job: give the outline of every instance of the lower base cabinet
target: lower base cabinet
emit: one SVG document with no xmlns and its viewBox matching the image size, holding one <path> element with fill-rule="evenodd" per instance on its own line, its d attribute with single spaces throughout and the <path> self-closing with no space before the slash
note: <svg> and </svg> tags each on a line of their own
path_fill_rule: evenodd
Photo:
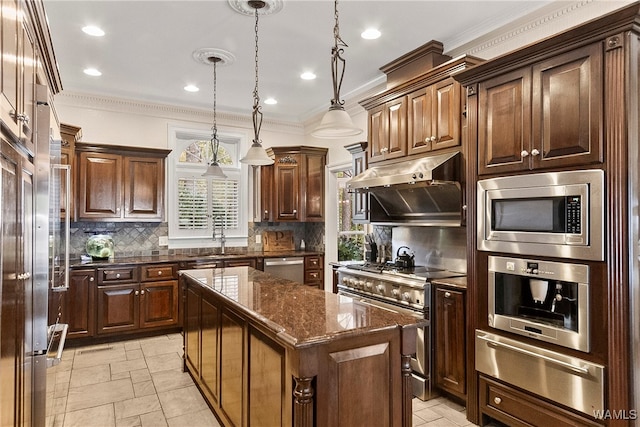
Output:
<svg viewBox="0 0 640 427">
<path fill-rule="evenodd" d="M 466 360 L 465 317 L 465 292 L 445 287 L 436 286 L 434 293 L 435 312 L 434 316 L 435 378 L 435 385 L 442 390 L 462 399 L 466 399 Z"/>
<path fill-rule="evenodd" d="M 594 426 L 603 426 L 593 420 L 562 409 L 555 405 L 492 379 L 481 375 L 479 381 L 480 394 L 479 392 L 480 407 L 482 425 L 487 425 L 494 419 L 511 426 L 550 426 L 557 427 Z"/>
<path fill-rule="evenodd" d="M 55 324 L 57 320 L 60 323 L 69 325 L 68 330 L 67 339 L 90 337 L 94 336 L 96 325 L 95 300 L 95 276 L 96 274 L 94 269 L 84 269 L 82 270 L 72 270 L 69 274 L 69 288 L 64 291 L 50 291 L 49 306 L 49 324 Z"/>
</svg>

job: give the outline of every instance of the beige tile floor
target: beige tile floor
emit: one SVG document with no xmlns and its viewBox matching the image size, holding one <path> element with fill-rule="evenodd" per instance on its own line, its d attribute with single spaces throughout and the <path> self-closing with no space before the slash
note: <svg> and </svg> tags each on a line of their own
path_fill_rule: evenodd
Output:
<svg viewBox="0 0 640 427">
<path fill-rule="evenodd" d="M 47 370 L 47 427 L 162 427 L 219 427 L 218 423 L 188 374 L 182 372 L 182 337 L 179 333 L 92 346 L 65 349 L 61 363 Z M 429 426 L 473 426 L 465 419 L 465 408 L 442 397 L 425 402 L 413 399 L 413 425 L 422 427 Z"/>
</svg>

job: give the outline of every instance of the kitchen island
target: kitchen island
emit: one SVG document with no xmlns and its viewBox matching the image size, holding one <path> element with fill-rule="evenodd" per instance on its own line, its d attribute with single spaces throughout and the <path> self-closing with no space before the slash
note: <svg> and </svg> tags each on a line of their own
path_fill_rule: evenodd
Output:
<svg viewBox="0 0 640 427">
<path fill-rule="evenodd" d="M 221 423 L 226 426 L 246 425 L 263 426 L 410 426 L 412 421 L 412 395 L 410 357 L 415 351 L 417 326 L 424 326 L 422 320 L 369 306 L 352 299 L 274 277 L 249 267 L 182 270 L 180 275 L 184 304 L 184 369 L 189 372 Z"/>
</svg>

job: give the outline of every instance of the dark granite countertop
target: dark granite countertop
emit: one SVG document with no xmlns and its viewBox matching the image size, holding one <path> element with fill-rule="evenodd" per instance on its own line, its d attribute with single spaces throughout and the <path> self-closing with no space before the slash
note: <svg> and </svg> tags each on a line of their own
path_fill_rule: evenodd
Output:
<svg viewBox="0 0 640 427">
<path fill-rule="evenodd" d="M 118 265 L 146 264 L 203 260 L 214 260 L 223 259 L 228 260 L 257 257 L 258 258 L 274 258 L 298 256 L 323 255 L 323 252 L 311 251 L 301 251 L 279 251 L 275 252 L 249 251 L 238 253 L 218 254 L 220 253 L 204 254 L 186 254 L 164 255 L 125 257 L 113 257 L 106 260 L 91 260 L 73 259 L 70 263 L 70 268 L 93 267 L 110 267 Z"/>
<path fill-rule="evenodd" d="M 234 308 L 269 328 L 283 343 L 300 348 L 331 340 L 338 337 L 362 335 L 373 331 L 391 328 L 424 326 L 425 320 L 362 304 L 356 300 L 275 277 L 249 267 L 234 267 L 232 268 L 184 270 L 180 273 L 192 283 L 196 283 L 220 295 Z"/>
</svg>

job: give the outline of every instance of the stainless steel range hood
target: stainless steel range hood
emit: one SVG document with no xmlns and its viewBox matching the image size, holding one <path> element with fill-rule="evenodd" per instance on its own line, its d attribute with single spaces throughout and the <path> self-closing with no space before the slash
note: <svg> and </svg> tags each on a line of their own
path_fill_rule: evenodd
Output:
<svg viewBox="0 0 640 427">
<path fill-rule="evenodd" d="M 351 192 L 366 192 L 370 194 L 370 206 L 369 219 L 372 223 L 396 225 L 400 224 L 434 226 L 460 226 L 462 222 L 462 193 L 460 179 L 460 151 L 424 157 L 418 159 L 379 166 L 373 166 L 346 183 L 347 189 Z"/>
</svg>

